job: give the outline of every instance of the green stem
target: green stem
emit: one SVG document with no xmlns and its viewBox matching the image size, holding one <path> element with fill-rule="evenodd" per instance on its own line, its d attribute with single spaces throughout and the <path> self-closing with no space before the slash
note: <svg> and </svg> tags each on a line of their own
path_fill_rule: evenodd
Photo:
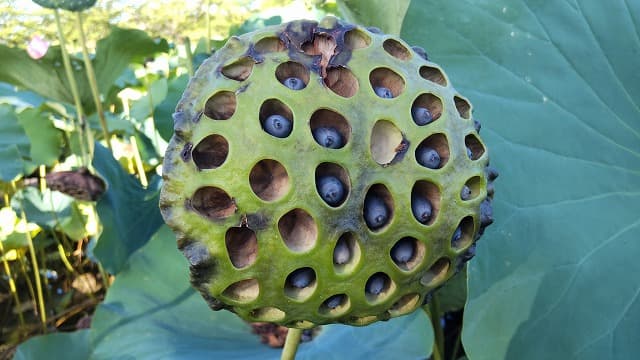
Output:
<svg viewBox="0 0 640 360">
<path fill-rule="evenodd" d="M 33 310 L 37 308 L 37 302 L 33 284 L 28 274 L 27 267 L 26 269 L 25 261 L 23 256 L 19 256 L 18 260 L 20 264 L 20 269 L 22 274 L 26 280 L 27 284 L 27 287 L 29 291 L 30 297 L 33 306 Z"/>
<path fill-rule="evenodd" d="M 440 319 L 441 315 L 439 307 L 439 303 L 436 297 L 434 296 L 429 303 L 428 307 L 430 311 L 428 311 L 431 321 L 434 333 L 433 355 L 432 355 L 434 360 L 442 360 L 444 353 L 444 335 L 442 327 L 440 323 Z"/>
<path fill-rule="evenodd" d="M 184 40 L 185 51 L 187 59 L 187 65 L 188 73 L 190 77 L 193 77 L 195 72 L 193 64 L 193 54 L 191 49 L 191 45 L 189 37 L 185 37 Z"/>
<path fill-rule="evenodd" d="M 211 0 L 207 0 L 206 17 L 206 23 L 207 31 L 206 48 L 207 54 L 210 55 L 212 51 L 211 46 L 211 25 L 210 14 Z"/>
<path fill-rule="evenodd" d="M 86 37 L 83 28 L 83 23 L 82 12 L 77 12 L 76 23 L 77 30 L 79 31 L 83 55 L 87 76 L 98 116 L 105 140 L 108 148 L 112 151 L 108 127 L 104 113 L 99 91 L 98 89 L 96 75 L 91 61 L 89 57 L 88 49 L 86 41 Z"/>
<path fill-rule="evenodd" d="M 294 360 L 296 355 L 297 350 L 303 331 L 302 329 L 290 328 L 289 327 L 284 346 L 281 356 L 281 360 Z"/>
<path fill-rule="evenodd" d="M 30 256 L 30 259 L 32 263 L 34 277 L 38 302 L 39 313 L 42 327 L 45 332 L 46 330 L 46 312 L 45 308 L 44 299 L 38 264 L 32 237 L 29 231 L 24 234 L 26 234 Z M 26 217 L 23 207 L 20 201 L 21 220 L 26 224 L 28 223 Z M 16 191 L 15 182 L 11 182 L 14 193 Z"/>
<path fill-rule="evenodd" d="M 2 258 L 3 265 L 8 279 L 10 291 L 14 299 L 16 310 L 20 304 L 19 294 L 18 296 L 17 289 L 15 283 L 8 261 L 5 256 L 4 248 L 0 240 L 0 255 Z M 25 324 L 23 315 L 21 310 L 17 310 L 18 315 L 20 324 L 22 327 Z"/>
<path fill-rule="evenodd" d="M 457 338 L 452 351 L 451 360 L 456 360 L 461 346 L 461 332 L 457 337 Z"/>
<path fill-rule="evenodd" d="M 76 110 L 77 117 L 77 121 L 72 121 L 77 133 L 82 154 L 81 161 L 81 166 L 88 166 L 90 155 L 87 150 L 84 140 L 84 127 L 80 125 L 83 121 L 83 110 L 79 94 L 77 85 L 71 66 L 68 53 L 66 49 L 66 42 L 62 27 L 58 10 L 56 8 L 54 12 L 57 29 L 65 71 L 70 88 Z"/>
</svg>

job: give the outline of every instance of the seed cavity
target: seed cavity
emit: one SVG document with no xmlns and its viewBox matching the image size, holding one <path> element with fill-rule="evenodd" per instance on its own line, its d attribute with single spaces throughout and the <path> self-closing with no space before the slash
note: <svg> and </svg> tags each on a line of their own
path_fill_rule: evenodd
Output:
<svg viewBox="0 0 640 360">
<path fill-rule="evenodd" d="M 255 279 L 246 279 L 234 283 L 230 285 L 223 291 L 222 295 L 234 301 L 238 302 L 247 303 L 257 299 L 259 292 L 259 282 Z"/>
<path fill-rule="evenodd" d="M 375 124 L 372 130 L 370 144 L 370 149 L 373 160 L 379 164 L 385 166 L 389 164 L 395 159 L 398 154 L 402 154 L 407 150 L 402 147 L 404 140 L 403 134 L 392 122 L 385 120 L 378 120 Z"/>
<path fill-rule="evenodd" d="M 237 209 L 235 202 L 225 191 L 217 187 L 209 186 L 198 188 L 191 199 L 191 205 L 196 212 L 205 217 L 212 220 L 218 220 L 226 218 L 234 214 Z"/>
<path fill-rule="evenodd" d="M 263 103 L 260 109 L 259 116 L 262 128 L 266 132 L 271 135 L 278 138 L 285 138 L 289 136 L 293 127 L 293 115 L 289 107 L 277 99 L 269 99 Z"/>
<path fill-rule="evenodd" d="M 291 298 L 302 301 L 308 298 L 313 292 L 316 286 L 316 273 L 311 267 L 303 267 L 295 270 L 287 276 L 284 290 L 286 295 Z"/>
<path fill-rule="evenodd" d="M 344 36 L 345 47 L 351 50 L 355 50 L 365 48 L 369 46 L 371 42 L 371 38 L 369 35 L 358 29 L 354 29 L 346 32 Z"/>
<path fill-rule="evenodd" d="M 333 253 L 333 261 L 336 273 L 341 274 L 350 273 L 360 261 L 361 251 L 358 243 L 354 234 L 350 232 L 342 234 L 336 243 Z"/>
<path fill-rule="evenodd" d="M 222 165 L 228 156 L 229 148 L 229 144 L 223 136 L 216 134 L 212 134 L 200 141 L 192 151 L 192 158 L 199 170 L 210 169 L 214 169 Z"/>
<path fill-rule="evenodd" d="M 454 96 L 454 100 L 455 106 L 460 116 L 464 119 L 470 119 L 471 110 L 471 106 L 469 102 L 465 99 L 459 95 L 455 95 L 457 96 Z"/>
<path fill-rule="evenodd" d="M 394 98 L 399 96 L 403 92 L 405 85 L 404 79 L 391 69 L 380 67 L 382 68 L 377 68 L 372 71 L 369 76 L 370 83 L 376 95 L 382 98 Z"/>
<path fill-rule="evenodd" d="M 445 87 L 447 86 L 447 82 L 446 78 L 443 73 L 442 70 L 436 67 L 424 65 L 424 66 L 420 67 L 419 72 L 421 77 L 429 81 L 440 85 Z"/>
<path fill-rule="evenodd" d="M 411 200 L 412 212 L 416 220 L 422 224 L 427 225 L 431 225 L 435 220 L 439 211 L 440 203 L 440 192 L 437 186 L 430 182 L 425 180 L 420 180 L 415 183 L 412 189 L 411 196 Z"/>
<path fill-rule="evenodd" d="M 365 197 L 363 209 L 363 216 L 368 227 L 370 229 L 374 231 L 382 228 L 389 223 L 392 217 L 393 209 L 393 201 L 389 191 L 383 184 L 375 184 L 370 188 Z"/>
<path fill-rule="evenodd" d="M 465 201 L 475 199 L 480 193 L 482 179 L 479 176 L 475 176 L 467 180 L 461 191 L 461 199 Z"/>
<path fill-rule="evenodd" d="M 407 314 L 415 310 L 418 305 L 419 305 L 420 295 L 416 293 L 411 293 L 403 296 L 397 301 L 396 301 L 388 311 L 393 317 L 402 315 Z"/>
<path fill-rule="evenodd" d="M 338 149 L 344 147 L 348 141 L 351 135 L 351 128 L 344 116 L 333 110 L 325 109 L 319 109 L 314 112 L 310 119 L 310 127 L 315 141 L 321 146 L 332 149 Z"/>
<path fill-rule="evenodd" d="M 459 224 L 454 231 L 451 237 L 451 247 L 456 250 L 467 248 L 473 242 L 474 226 L 473 218 L 470 216 L 466 216 L 468 217 L 463 218 Z"/>
<path fill-rule="evenodd" d="M 290 188 L 290 180 L 287 172 L 283 165 L 278 162 L 278 161 L 270 159 L 262 159 L 251 170 L 249 176 L 249 183 L 254 193 L 261 199 L 267 201 L 275 201 L 287 194 Z"/>
<path fill-rule="evenodd" d="M 349 175 L 343 167 L 333 163 L 321 163 L 316 169 L 315 173 L 316 189 L 322 200 L 332 207 L 338 207 L 346 200 L 350 190 L 350 182 Z"/>
<path fill-rule="evenodd" d="M 417 147 L 415 152 L 416 160 L 421 166 L 433 169 L 443 168 L 448 161 L 450 155 L 448 142 L 444 134 L 438 133 L 430 136 L 421 142 Z"/>
<path fill-rule="evenodd" d="M 300 63 L 289 61 L 281 64 L 276 68 L 275 75 L 278 81 L 288 88 L 292 90 L 300 90 L 304 89 L 307 85 L 309 81 L 310 77 L 309 69 Z"/>
<path fill-rule="evenodd" d="M 232 117 L 235 112 L 237 104 L 236 99 L 236 94 L 230 91 L 221 91 L 216 93 L 212 96 L 206 101 L 204 110 L 204 114 L 208 117 L 215 120 L 226 120 Z"/>
<path fill-rule="evenodd" d="M 233 266 L 239 269 L 245 268 L 253 264 L 256 259 L 258 250 L 257 237 L 253 230 L 247 227 L 230 227 L 225 234 L 225 241 L 227 252 Z"/>
<path fill-rule="evenodd" d="M 369 302 L 377 302 L 382 301 L 388 297 L 395 287 L 390 277 L 386 274 L 382 272 L 379 272 L 372 275 L 367 281 L 365 287 L 365 296 Z"/>
<path fill-rule="evenodd" d="M 261 39 L 255 44 L 254 48 L 257 52 L 262 53 L 267 53 L 284 51 L 286 49 L 284 44 L 279 38 L 275 37 L 268 37 Z"/>
<path fill-rule="evenodd" d="M 225 66 L 221 69 L 221 73 L 227 78 L 239 81 L 243 81 L 247 79 L 251 75 L 252 71 L 255 61 L 249 57 L 244 57 L 230 64 Z"/>
<path fill-rule="evenodd" d="M 349 69 L 342 67 L 334 67 L 328 69 L 324 82 L 329 89 L 341 97 L 349 98 L 353 96 L 358 92 L 359 86 L 358 81 L 354 74 Z"/>
<path fill-rule="evenodd" d="M 386 52 L 397 59 L 405 61 L 411 59 L 411 54 L 409 50 L 402 44 L 398 41 L 390 38 L 383 42 L 383 47 Z"/>
<path fill-rule="evenodd" d="M 472 160 L 476 160 L 483 156 L 485 149 L 481 142 L 475 134 L 470 134 L 465 137 L 465 145 L 468 150 L 468 157 Z"/>
<path fill-rule="evenodd" d="M 423 93 L 416 98 L 412 104 L 411 113 L 413 121 L 419 126 L 424 126 L 440 118 L 443 110 L 443 106 L 440 98 L 430 93 Z"/>
<path fill-rule="evenodd" d="M 437 260 L 422 277 L 420 281 L 422 285 L 430 287 L 435 287 L 441 283 L 445 279 L 450 266 L 450 260 L 444 257 Z"/>
<path fill-rule="evenodd" d="M 251 317 L 256 321 L 271 322 L 277 322 L 283 320 L 287 314 L 285 312 L 275 307 L 263 307 L 256 309 L 252 310 L 249 315 Z"/>
<path fill-rule="evenodd" d="M 304 252 L 310 250 L 316 244 L 318 231 L 317 226 L 313 218 L 304 210 L 297 208 L 290 211 L 281 217 L 278 223 L 278 228 L 281 236 L 287 247 L 294 252 Z"/>
</svg>

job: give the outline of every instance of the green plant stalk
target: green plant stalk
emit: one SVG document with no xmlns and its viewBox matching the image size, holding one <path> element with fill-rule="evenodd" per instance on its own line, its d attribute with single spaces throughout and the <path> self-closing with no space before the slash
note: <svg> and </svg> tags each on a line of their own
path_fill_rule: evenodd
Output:
<svg viewBox="0 0 640 360">
<path fill-rule="evenodd" d="M 70 87 L 71 93 L 73 98 L 77 116 L 77 121 L 72 121 L 78 135 L 78 138 L 82 154 L 81 161 L 81 165 L 85 166 L 89 166 L 89 160 L 91 156 L 87 149 L 84 139 L 84 128 L 81 124 L 83 121 L 83 110 L 79 94 L 77 85 L 71 66 L 68 53 L 66 49 L 66 41 L 63 32 L 58 9 L 55 9 L 54 12 L 57 29 L 65 71 Z"/>
<path fill-rule="evenodd" d="M 33 306 L 34 309 L 37 308 L 37 302 L 33 284 L 28 274 L 28 272 L 26 268 L 25 261 L 23 256 L 19 256 L 18 259 L 20 265 L 20 269 L 22 274 L 26 280 L 27 284 L 27 286 Z"/>
<path fill-rule="evenodd" d="M 191 48 L 191 43 L 189 37 L 185 37 L 184 40 L 185 51 L 187 59 L 187 67 L 188 73 L 190 77 L 193 77 L 195 72 L 193 64 L 193 54 Z"/>
<path fill-rule="evenodd" d="M 137 143 L 135 136 L 131 136 L 130 141 L 133 147 L 134 153 L 134 160 L 141 184 L 145 189 L 148 185 L 148 183 L 143 164 Z"/>
<path fill-rule="evenodd" d="M 284 347 L 281 356 L 281 360 L 294 360 L 296 355 L 297 349 L 300 342 L 303 330 L 294 328 L 289 328 L 287 334 Z"/>
<path fill-rule="evenodd" d="M 208 55 L 210 55 L 212 51 L 211 46 L 211 26 L 210 13 L 211 1 L 209 0 L 207 1 L 206 16 L 207 35 L 206 44 L 206 50 Z"/>
<path fill-rule="evenodd" d="M 154 111 L 153 98 L 152 93 L 149 89 L 151 84 L 150 84 L 148 79 L 146 75 L 144 78 L 145 85 L 147 89 L 147 95 L 149 106 L 150 116 L 153 132 L 154 137 L 153 141 L 154 143 L 154 147 L 157 149 L 159 145 L 158 133 L 156 130 Z M 137 146 L 136 144 L 136 148 L 137 150 Z"/>
<path fill-rule="evenodd" d="M 30 256 L 30 259 L 32 263 L 34 277 L 38 302 L 38 306 L 41 323 L 43 330 L 46 331 L 46 313 L 43 293 L 36 253 L 35 252 L 35 248 L 33 244 L 33 240 L 29 231 L 27 231 L 26 234 Z M 21 218 L 24 223 L 27 224 L 26 214 L 25 213 L 21 201 L 20 206 Z M 16 190 L 15 182 L 12 182 L 11 184 L 13 192 L 17 191 Z"/>
<path fill-rule="evenodd" d="M 440 323 L 440 313 L 439 304 L 437 299 L 434 295 L 430 301 L 428 305 L 428 310 L 427 312 L 430 318 L 434 333 L 433 356 L 433 360 L 443 360 L 444 350 L 444 336 L 442 327 Z"/>
<path fill-rule="evenodd" d="M 2 260 L 6 275 L 7 275 L 9 284 L 10 291 L 12 295 L 17 306 L 19 306 L 20 302 L 19 296 L 17 290 L 15 283 L 8 261 L 5 256 L 4 248 L 0 240 L 0 256 L 2 256 Z M 25 323 L 22 311 L 17 311 L 20 325 L 24 326 Z"/>
<path fill-rule="evenodd" d="M 88 79 L 96 109 L 107 147 L 112 151 L 108 127 L 104 113 L 102 103 L 100 99 L 100 94 L 98 89 L 96 76 L 89 56 L 85 33 L 84 34 L 82 12 L 78 11 L 76 18 L 76 26 L 79 33 L 82 47 L 83 58 Z"/>
</svg>

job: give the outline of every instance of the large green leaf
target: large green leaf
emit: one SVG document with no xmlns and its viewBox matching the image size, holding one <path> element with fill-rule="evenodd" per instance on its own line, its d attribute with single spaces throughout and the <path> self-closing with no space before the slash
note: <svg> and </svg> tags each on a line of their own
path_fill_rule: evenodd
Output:
<svg viewBox="0 0 640 360">
<path fill-rule="evenodd" d="M 28 168 L 25 159 L 29 157 L 30 147 L 29 139 L 19 121 L 14 109 L 11 105 L 4 104 L 0 104 L 0 181 L 9 182 L 16 179 L 26 172 L 33 171 L 32 167 Z"/>
<path fill-rule="evenodd" d="M 2 62 L 0 69 L 0 80 L 35 92 L 48 98 L 73 104 L 72 96 L 63 65 L 61 52 L 58 46 L 49 48 L 46 56 L 39 60 L 31 59 L 23 49 L 11 48 L 0 44 L 0 58 Z M 98 41 L 95 57 L 93 61 L 100 93 L 107 99 L 112 98 L 118 89 L 114 84 L 127 68 L 131 62 L 143 62 L 145 58 L 159 52 L 168 52 L 168 45 L 166 40 L 158 40 L 150 38 L 147 34 L 139 30 L 112 27 L 110 35 Z M 94 106 L 82 59 L 73 56 L 71 60 L 74 74 L 85 110 L 89 113 L 93 112 Z"/>
<path fill-rule="evenodd" d="M 123 170 L 120 164 L 113 157 L 110 151 L 96 142 L 93 164 L 95 168 L 107 184 L 107 190 L 97 203 L 97 210 L 103 226 L 103 231 L 95 248 L 94 253 L 106 270 L 113 274 L 118 273 L 125 265 L 130 255 L 146 243 L 162 224 L 162 219 L 158 208 L 160 180 L 157 176 L 152 179 L 147 189 L 143 188 L 138 180 Z"/>
<path fill-rule="evenodd" d="M 258 337 L 250 333 L 250 326 L 228 311 L 212 312 L 200 296 L 188 284 L 188 262 L 176 248 L 174 234 L 164 225 L 149 243 L 132 256 L 128 267 L 120 272 L 105 301 L 97 310 L 93 319 L 91 333 L 92 359 L 134 358 L 139 359 L 279 359 L 280 352 L 260 343 Z M 297 359 L 326 359 L 330 360 L 347 359 L 424 359 L 430 350 L 430 331 L 427 320 L 421 311 L 412 315 L 403 317 L 361 328 L 340 325 L 324 326 L 316 339 L 300 346 Z"/>
<path fill-rule="evenodd" d="M 168 91 L 163 101 L 156 106 L 153 113 L 157 130 L 164 140 L 169 141 L 173 133 L 173 120 L 172 115 L 174 112 L 177 104 L 180 99 L 189 80 L 189 76 L 185 74 L 175 78 L 171 79 L 168 84 Z"/>
<path fill-rule="evenodd" d="M 384 0 L 339 0 L 337 3 L 341 15 L 350 21 L 366 26 L 371 26 L 378 27 L 384 32 L 390 34 L 399 35 L 404 17 L 411 0 L 398 0 L 394 1 Z"/>
<path fill-rule="evenodd" d="M 47 335 L 34 337 L 25 342 L 19 346 L 13 359 L 18 360 L 51 359 L 80 360 L 86 360 L 89 355 L 89 330 L 79 330 L 71 333 L 55 333 Z"/>
<path fill-rule="evenodd" d="M 470 359 L 634 359 L 640 351 L 640 265 L 636 258 L 640 248 L 640 74 L 637 67 L 640 56 L 640 1 L 618 1 L 467 0 L 462 1 L 412 1 L 403 26 L 404 39 L 412 43 L 424 46 L 435 61 L 443 65 L 455 87 L 474 103 L 474 116 L 483 122 L 482 135 L 488 145 L 493 165 L 502 171 L 498 180 L 494 213 L 496 224 L 489 228 L 478 246 L 478 255 L 469 267 L 469 299 L 465 313 L 464 344 Z"/>
<path fill-rule="evenodd" d="M 72 215 L 72 208 L 73 198 L 60 192 L 47 189 L 43 192 L 34 187 L 27 187 L 18 191 L 11 199 L 11 205 L 16 212 L 20 214 L 23 208 L 28 221 L 32 222 L 45 229 L 54 229 L 60 227 L 62 223 L 70 220 Z"/>
<path fill-rule="evenodd" d="M 30 141 L 30 159 L 34 164 L 52 166 L 57 162 L 62 150 L 62 134 L 54 125 L 49 116 L 36 107 L 24 110 L 18 114 L 18 119 Z"/>
</svg>

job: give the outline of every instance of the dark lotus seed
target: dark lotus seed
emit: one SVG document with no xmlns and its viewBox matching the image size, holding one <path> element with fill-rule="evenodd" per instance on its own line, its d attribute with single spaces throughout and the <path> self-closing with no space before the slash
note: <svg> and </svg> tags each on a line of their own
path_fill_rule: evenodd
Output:
<svg viewBox="0 0 640 360">
<path fill-rule="evenodd" d="M 366 29 L 373 33 L 377 34 L 381 34 L 383 33 L 381 29 L 377 27 L 369 26 L 371 27 L 366 27 Z"/>
<path fill-rule="evenodd" d="M 305 86 L 304 82 L 300 78 L 294 77 L 288 77 L 290 78 L 286 78 L 283 82 L 284 85 L 290 89 L 295 90 L 300 90 L 304 88 Z"/>
<path fill-rule="evenodd" d="M 309 268 L 302 268 L 295 271 L 289 275 L 288 279 L 288 283 L 292 286 L 298 288 L 304 288 L 308 286 L 312 283 L 315 278 L 315 274 L 313 270 Z"/>
<path fill-rule="evenodd" d="M 423 59 L 428 61 L 428 55 L 425 50 L 421 47 L 417 46 L 412 46 L 412 49 Z"/>
<path fill-rule="evenodd" d="M 382 98 L 393 98 L 393 94 L 389 88 L 380 86 L 381 87 L 374 87 L 375 94 Z"/>
<path fill-rule="evenodd" d="M 325 305 L 330 309 L 333 309 L 337 307 L 343 302 L 344 296 L 345 295 L 340 294 L 332 296 L 325 301 Z"/>
<path fill-rule="evenodd" d="M 454 247 L 458 241 L 459 242 L 462 237 L 462 230 L 460 226 L 458 227 L 457 227 L 452 237 L 451 242 Z"/>
<path fill-rule="evenodd" d="M 365 198 L 364 207 L 364 215 L 365 221 L 368 227 L 373 230 L 377 229 L 385 225 L 388 219 L 389 215 L 389 210 L 383 200 L 379 197 L 375 195 L 370 195 Z"/>
<path fill-rule="evenodd" d="M 432 205 L 428 199 L 420 196 L 412 196 L 412 211 L 414 216 L 420 223 L 425 224 L 430 220 L 432 213 Z"/>
<path fill-rule="evenodd" d="M 423 166 L 428 168 L 435 169 L 439 168 L 441 159 L 438 153 L 435 149 L 428 147 L 422 147 L 418 149 L 417 158 L 418 163 Z"/>
<path fill-rule="evenodd" d="M 477 120 L 474 119 L 474 127 L 476 131 L 477 132 L 479 133 L 481 129 L 481 123 Z"/>
<path fill-rule="evenodd" d="M 493 214 L 491 202 L 487 199 L 486 199 L 480 203 L 480 222 L 482 226 L 487 226 L 493 223 Z"/>
<path fill-rule="evenodd" d="M 325 147 L 335 149 L 339 148 L 343 146 L 343 140 L 341 135 L 336 128 L 332 127 L 319 127 L 312 131 L 314 138 L 318 144 Z"/>
<path fill-rule="evenodd" d="M 465 201 L 470 199 L 472 193 L 470 188 L 466 185 L 464 185 L 461 191 L 460 195 L 462 200 L 466 200 Z"/>
<path fill-rule="evenodd" d="M 394 262 L 398 264 L 403 264 L 407 262 L 413 258 L 415 250 L 414 241 L 408 238 L 404 238 L 399 241 L 392 247 L 391 252 L 391 256 Z"/>
<path fill-rule="evenodd" d="M 412 118 L 417 125 L 422 126 L 427 124 L 433 121 L 433 117 L 431 113 L 427 108 L 416 106 L 411 109 Z"/>
<path fill-rule="evenodd" d="M 468 158 L 473 160 L 473 153 L 471 149 L 467 147 L 466 150 Z"/>
<path fill-rule="evenodd" d="M 385 286 L 385 276 L 379 273 L 375 274 L 367 281 L 365 289 L 366 293 L 373 295 L 377 295 L 381 293 Z"/>
<path fill-rule="evenodd" d="M 280 115 L 274 114 L 276 115 L 270 115 L 265 121 L 263 125 L 264 130 L 271 135 L 279 138 L 283 138 L 288 136 L 291 132 L 292 128 L 292 124 L 290 120 Z"/>
<path fill-rule="evenodd" d="M 333 262 L 338 265 L 342 265 L 346 263 L 350 260 L 351 256 L 351 252 L 346 240 L 339 240 L 335 247 L 333 257 Z"/>
<path fill-rule="evenodd" d="M 337 177 L 328 175 L 320 177 L 317 182 L 317 189 L 320 195 L 325 202 L 331 206 L 336 206 L 340 204 L 344 199 L 345 195 L 345 189 L 344 185 Z"/>
</svg>

